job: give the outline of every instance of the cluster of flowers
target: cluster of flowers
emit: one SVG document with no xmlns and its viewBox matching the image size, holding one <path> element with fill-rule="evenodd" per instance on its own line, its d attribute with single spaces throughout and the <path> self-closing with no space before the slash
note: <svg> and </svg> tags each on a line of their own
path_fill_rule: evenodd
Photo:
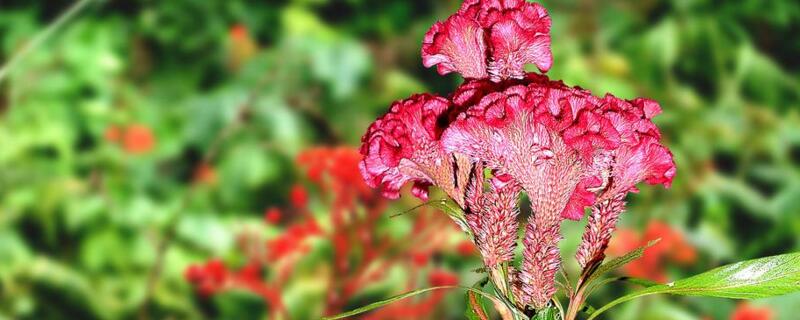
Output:
<svg viewBox="0 0 800 320">
<path fill-rule="evenodd" d="M 429 186 L 437 186 L 464 210 L 465 229 L 472 237 L 496 286 L 522 309 L 529 307 L 539 309 L 548 305 L 555 291 L 555 274 L 562 264 L 558 244 L 561 239 L 560 226 L 563 219 L 578 220 L 590 209 L 589 221 L 577 254 L 578 263 L 586 270 L 601 263 L 619 215 L 624 211 L 626 193 L 637 191 L 635 185 L 642 181 L 669 186 L 675 173 L 671 152 L 661 144 L 661 134 L 651 119 L 662 111 L 658 103 L 648 99 L 623 100 L 610 95 L 598 98 L 585 90 L 548 79 L 545 75 L 524 72 L 524 65 L 532 63 L 544 74 L 552 64 L 550 45 L 550 18 L 542 6 L 522 0 L 466 0 L 456 14 L 434 25 L 426 35 L 421 49 L 424 66 L 437 66 L 439 73 L 459 72 L 466 80 L 449 98 L 423 93 L 394 103 L 386 114 L 375 121 L 362 138 L 361 175 L 371 187 L 380 188 L 387 198 L 398 198 L 401 187 L 410 182 L 414 196 L 427 200 Z M 533 212 L 524 229 L 522 264 L 512 266 L 518 235 L 519 196 L 525 192 Z M 510 282 L 499 279 L 502 274 L 509 274 Z"/>
<path fill-rule="evenodd" d="M 261 296 L 274 317 L 289 315 L 280 295 L 291 283 L 298 270 L 297 266 L 317 244 L 332 244 L 332 252 L 323 267 L 333 267 L 319 274 L 327 274 L 326 291 L 328 295 L 324 301 L 324 313 L 330 315 L 338 313 L 368 286 L 384 279 L 391 267 L 399 265 L 410 270 L 407 287 L 412 288 L 424 281 L 431 285 L 451 285 L 459 282 L 456 275 L 434 265 L 431 261 L 434 255 L 451 251 L 472 254 L 460 245 L 451 243 L 457 230 L 447 218 L 432 211 L 413 216 L 413 233 L 420 236 L 411 241 L 387 235 L 377 235 L 373 233 L 386 210 L 387 201 L 364 183 L 357 168 L 361 157 L 357 149 L 345 147 L 319 147 L 304 151 L 297 158 L 297 165 L 302 171 L 304 178 L 316 187 L 329 212 L 322 220 L 312 214 L 309 202 L 311 198 L 307 189 L 298 183 L 289 189 L 287 208 L 271 207 L 264 212 L 265 223 L 282 227 L 283 232 L 267 240 L 253 232 L 243 233 L 237 242 L 248 262 L 238 269 L 228 267 L 218 260 L 190 266 L 185 270 L 185 277 L 201 295 L 208 296 L 232 290 L 243 290 Z M 369 315 L 368 319 L 393 319 L 424 318 L 430 315 L 443 298 L 442 294 L 436 293 L 417 300 L 409 300 Z"/>
</svg>

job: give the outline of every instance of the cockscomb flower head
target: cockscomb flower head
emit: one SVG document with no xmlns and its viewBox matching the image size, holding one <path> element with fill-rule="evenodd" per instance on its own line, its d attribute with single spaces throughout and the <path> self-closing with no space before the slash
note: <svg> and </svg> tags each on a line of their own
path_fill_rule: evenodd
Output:
<svg viewBox="0 0 800 320">
<path fill-rule="evenodd" d="M 602 180 L 601 187 L 595 189 L 598 195 L 597 202 L 594 206 L 576 256 L 580 265 L 584 267 L 593 263 L 599 263 L 605 258 L 604 252 L 607 247 L 620 215 L 625 209 L 624 200 L 627 193 L 639 191 L 635 186 L 642 181 L 652 184 L 663 184 L 666 188 L 670 186 L 676 170 L 672 154 L 660 141 L 661 135 L 651 118 L 662 112 L 660 106 L 654 101 L 641 98 L 627 101 L 608 96 L 603 99 L 603 112 L 620 134 L 620 146 L 611 153 L 609 158 L 597 163 L 593 168 L 597 178 Z"/>
<path fill-rule="evenodd" d="M 511 177 L 525 189 L 531 199 L 534 212 L 550 216 L 552 221 L 558 216 L 571 219 L 578 219 L 582 216 L 584 207 L 593 204 L 594 194 L 586 190 L 599 185 L 600 181 L 597 177 L 585 174 L 595 162 L 595 157 L 601 157 L 618 146 L 619 136 L 611 122 L 600 114 L 600 100 L 582 89 L 569 87 L 560 82 L 551 81 L 545 77 L 531 74 L 526 79 L 508 87 L 498 86 L 496 91 L 487 94 L 475 104 L 464 110 L 442 135 L 442 144 L 447 152 L 464 154 L 496 171 L 499 175 Z M 463 100 L 473 99 L 465 96 L 478 89 L 460 90 Z M 476 87 L 471 82 L 463 86 Z"/>
<path fill-rule="evenodd" d="M 509 78 L 520 79 L 525 76 L 524 66 L 530 63 L 535 64 L 540 71 L 545 72 L 549 70 L 552 64 L 552 56 L 550 48 L 550 34 L 551 20 L 545 9 L 541 5 L 520 0 L 468 0 L 463 3 L 459 11 L 444 21 L 435 23 L 425 36 L 422 48 L 423 64 L 427 67 L 437 66 L 438 72 L 443 75 L 454 71 L 469 79 L 490 79 L 496 83 Z"/>
<path fill-rule="evenodd" d="M 586 267 L 601 262 L 620 213 L 625 209 L 624 198 L 641 182 L 669 186 L 675 174 L 675 166 L 670 152 L 661 142 L 661 134 L 652 119 L 662 111 L 656 102 L 646 99 L 625 100 L 609 95 L 599 97 L 579 87 L 571 87 L 540 74 L 524 72 L 526 64 L 535 64 L 543 74 L 551 67 L 550 35 L 551 19 L 541 5 L 523 0 L 466 0 L 457 13 L 434 25 L 425 36 L 422 48 L 423 64 L 427 67 L 437 66 L 439 74 L 460 73 L 466 81 L 448 98 L 424 94 L 394 103 L 388 113 L 375 121 L 362 139 L 360 170 L 368 185 L 382 188 L 386 197 L 397 198 L 404 183 L 413 182 L 412 194 L 424 199 L 428 197 L 428 187 L 437 185 L 463 209 L 463 220 L 459 221 L 479 250 L 492 280 L 501 294 L 512 295 L 521 311 L 528 306 L 538 309 L 547 307 L 556 291 L 555 276 L 561 265 L 559 242 L 562 238 L 560 226 L 565 219 L 580 220 L 588 207 L 592 212 L 578 255 L 580 265 Z M 516 197 L 524 192 L 530 201 L 531 213 L 525 226 L 521 266 L 514 266 L 514 248 L 517 244 L 519 204 Z"/>
</svg>

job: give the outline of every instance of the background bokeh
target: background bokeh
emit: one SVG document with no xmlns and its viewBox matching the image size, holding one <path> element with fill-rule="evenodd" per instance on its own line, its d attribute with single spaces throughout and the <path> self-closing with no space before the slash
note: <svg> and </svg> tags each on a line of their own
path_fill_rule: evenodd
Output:
<svg viewBox="0 0 800 320">
<path fill-rule="evenodd" d="M 272 240 L 303 221 L 289 192 L 296 186 L 307 192 L 308 213 L 327 231 L 338 191 L 316 184 L 298 161 L 298 155 L 317 146 L 356 146 L 369 123 L 393 101 L 417 92 L 449 93 L 461 82 L 456 75 L 442 77 L 421 65 L 420 42 L 429 25 L 456 10 L 460 1 L 396 0 L 138 1 L 94 1 L 18 64 L 0 83 L 0 319 L 174 319 L 197 318 L 243 319 L 268 317 L 271 306 L 244 289 L 204 295 L 186 280 L 187 267 L 217 258 L 234 270 L 249 257 L 241 247 L 242 233 Z M 642 193 L 629 197 L 630 206 L 622 221 L 629 239 L 676 232 L 680 252 L 642 267 L 665 279 L 678 279 L 725 263 L 799 250 L 800 238 L 800 2 L 789 0 L 667 0 L 611 1 L 542 1 L 553 17 L 554 65 L 548 76 L 603 94 L 609 92 L 624 98 L 643 96 L 659 100 L 665 112 L 656 120 L 675 155 L 679 173 L 671 190 L 642 186 Z M 393 256 L 386 272 L 345 302 L 346 309 L 430 284 L 443 271 L 469 286 L 480 277 L 472 271 L 481 263 L 459 243 L 465 239 L 454 229 L 436 227 L 448 236 L 421 261 L 413 246 L 377 252 Z M 323 236 L 311 242 L 295 265 L 297 270 L 278 288 L 292 319 L 316 319 L 325 309 L 326 296 L 339 272 L 331 263 L 338 249 Z M 73 3 L 65 0 L 0 0 L 0 61 L 6 61 Z M 720 299 L 651 297 L 615 308 L 607 319 L 728 319 L 738 303 Z M 388 218 L 419 203 L 406 192 L 401 200 L 389 204 L 371 227 L 398 244 L 420 234 L 414 215 Z M 464 313 L 464 292 L 446 292 L 425 314 L 407 318 L 460 319 Z M 796 319 L 800 298 L 797 294 L 752 303 L 772 310 L 775 319 Z M 565 258 L 574 252 L 584 222 L 565 224 Z M 598 306 L 632 287 L 619 285 L 595 295 L 589 302 Z M 668 232 L 652 226 L 651 220 L 666 222 Z M 344 260 L 364 260 L 366 250 Z M 354 213 L 376 203 L 352 205 Z M 262 277 L 271 282 L 270 260 Z M 268 217 L 269 208 L 279 208 L 281 215 Z M 636 273 L 636 266 L 622 271 Z"/>
</svg>

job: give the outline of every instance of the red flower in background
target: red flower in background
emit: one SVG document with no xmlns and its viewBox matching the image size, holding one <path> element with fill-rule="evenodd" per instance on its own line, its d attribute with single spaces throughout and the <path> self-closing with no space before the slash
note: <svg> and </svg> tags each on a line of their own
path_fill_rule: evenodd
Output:
<svg viewBox="0 0 800 320">
<path fill-rule="evenodd" d="M 433 270 L 429 275 L 429 283 L 434 286 L 453 286 L 458 285 L 459 281 L 458 275 L 449 271 L 443 270 Z"/>
<path fill-rule="evenodd" d="M 267 241 L 267 249 L 266 258 L 269 262 L 283 259 L 295 254 L 306 254 L 311 249 L 307 242 L 311 237 L 322 236 L 322 232 L 314 219 L 308 219 L 305 223 L 295 224 L 288 227 L 284 233 L 277 237 Z"/>
<path fill-rule="evenodd" d="M 118 126 L 112 125 L 107 128 L 106 129 L 104 133 L 104 137 L 107 141 L 111 142 L 116 143 L 120 141 L 122 135 L 122 131 Z"/>
<path fill-rule="evenodd" d="M 232 70 L 237 70 L 258 52 L 258 45 L 248 29 L 244 24 L 236 24 L 229 29 L 228 36 L 229 40 L 228 61 L 228 67 Z"/>
<path fill-rule="evenodd" d="M 154 148 L 156 141 L 155 137 L 151 130 L 148 126 L 141 124 L 132 124 L 122 127 L 114 125 L 108 127 L 104 133 L 105 139 L 112 143 L 119 144 L 128 154 L 139 155 L 150 152 Z"/>
<path fill-rule="evenodd" d="M 258 264 L 249 264 L 237 271 L 228 270 L 222 261 L 215 259 L 207 262 L 201 265 L 192 265 L 186 269 L 184 275 L 187 281 L 196 287 L 199 293 L 205 296 L 209 296 L 227 290 L 246 290 L 254 293 L 262 297 L 265 302 L 271 307 L 274 314 L 285 314 L 285 310 L 280 297 L 280 292 L 275 288 L 265 284 L 261 280 L 261 266 Z"/>
<path fill-rule="evenodd" d="M 211 185 L 216 184 L 217 180 L 217 175 L 216 171 L 213 166 L 207 163 L 203 162 L 196 167 L 194 173 L 193 179 L 195 183 L 202 184 L 207 184 Z"/>
<path fill-rule="evenodd" d="M 276 207 L 271 207 L 266 210 L 266 211 L 264 215 L 264 219 L 267 224 L 276 224 L 281 221 L 282 214 L 280 209 Z"/>
<path fill-rule="evenodd" d="M 308 202 L 308 194 L 305 188 L 301 185 L 297 184 L 292 187 L 289 192 L 289 197 L 291 205 L 295 208 L 303 210 L 307 208 Z"/>
<path fill-rule="evenodd" d="M 660 221 L 652 221 L 648 226 L 643 236 L 631 229 L 619 229 L 611 240 L 608 250 L 609 254 L 620 256 L 645 245 L 649 242 L 657 239 L 661 239 L 657 244 L 645 250 L 642 257 L 624 266 L 623 271 L 631 277 L 641 278 L 659 282 L 666 282 L 667 278 L 665 268 L 668 263 L 673 263 L 683 266 L 689 266 L 695 263 L 697 256 L 696 250 L 686 240 L 681 232 Z"/>
<path fill-rule="evenodd" d="M 477 252 L 475 246 L 471 241 L 465 240 L 466 241 L 459 242 L 457 246 L 457 252 L 462 256 L 466 257 L 475 255 Z"/>
<path fill-rule="evenodd" d="M 210 295 L 222 289 L 225 285 L 228 278 L 228 271 L 224 264 L 219 260 L 214 259 L 209 261 L 202 265 L 193 265 L 186 269 L 184 275 L 187 280 L 188 281 L 196 286 L 199 292 L 204 295 Z"/>
<path fill-rule="evenodd" d="M 229 37 L 234 40 L 237 41 L 241 41 L 246 39 L 250 37 L 249 32 L 247 28 L 244 24 L 235 24 L 230 28 L 229 33 Z"/>
<path fill-rule="evenodd" d="M 327 282 L 329 295 L 325 302 L 325 314 L 336 314 L 365 287 L 384 278 L 393 264 L 405 264 L 409 270 L 409 290 L 416 286 L 418 275 L 430 263 L 432 254 L 450 249 L 449 238 L 458 231 L 443 213 L 422 211 L 413 215 L 414 240 L 375 234 L 379 220 L 385 218 L 386 200 L 364 183 L 358 168 L 361 157 L 357 149 L 345 147 L 320 147 L 303 151 L 297 158 L 298 167 L 312 185 L 309 190 L 298 184 L 290 188 L 289 197 L 290 207 L 283 210 L 274 206 L 264 212 L 264 223 L 274 224 L 280 221 L 289 224 L 281 234 L 265 240 L 257 235 L 242 235 L 239 244 L 250 262 L 236 272 L 222 268 L 223 272 L 211 272 L 222 265 L 217 261 L 187 268 L 187 279 L 203 294 L 214 294 L 230 290 L 245 290 L 264 296 L 266 304 L 273 305 L 280 302 L 280 295 L 265 295 L 285 286 L 297 270 L 296 266 L 313 247 L 313 239 L 320 239 L 333 245 L 332 261 L 328 263 L 334 268 Z M 424 299 L 413 300 L 397 306 L 393 314 L 389 314 L 393 309 L 375 313 L 376 319 L 403 319 L 424 317 L 430 314 L 443 297 L 443 293 L 433 293 Z M 307 210 L 307 202 L 316 189 L 329 206 L 331 212 L 323 218 L 330 220 L 325 229 L 321 228 L 315 216 Z M 437 268 L 427 280 L 440 284 L 457 284 L 457 277 Z M 269 277 L 263 277 L 260 271 L 267 268 Z M 286 215 L 292 211 L 300 213 L 296 215 Z M 217 268 L 209 271 L 209 264 Z M 227 276 L 210 276 L 220 273 Z"/>
<path fill-rule="evenodd" d="M 744 302 L 739 303 L 734 311 L 731 315 L 730 320 L 771 320 L 775 319 L 775 312 L 767 306 L 753 306 L 748 303 Z"/>
<path fill-rule="evenodd" d="M 150 128 L 147 126 L 140 124 L 134 124 L 129 126 L 125 129 L 122 142 L 124 150 L 131 154 L 142 154 L 147 153 L 152 150 L 155 144 L 155 138 Z"/>
</svg>

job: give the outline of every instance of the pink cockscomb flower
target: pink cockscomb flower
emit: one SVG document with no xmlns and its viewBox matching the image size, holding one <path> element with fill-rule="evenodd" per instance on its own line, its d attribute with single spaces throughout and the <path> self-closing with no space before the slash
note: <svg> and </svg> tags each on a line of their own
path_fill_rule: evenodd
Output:
<svg viewBox="0 0 800 320">
<path fill-rule="evenodd" d="M 656 102 L 646 99 L 623 100 L 610 95 L 598 97 L 586 90 L 523 71 L 526 64 L 535 64 L 543 74 L 551 67 L 550 34 L 551 19 L 541 5 L 523 0 L 466 0 L 457 13 L 433 26 L 425 36 L 422 48 L 423 64 L 427 67 L 437 66 L 440 75 L 458 71 L 466 80 L 449 98 L 424 94 L 394 103 L 388 113 L 375 121 L 362 139 L 360 170 L 369 187 L 381 187 L 385 196 L 396 199 L 403 184 L 413 182 L 412 194 L 427 200 L 429 186 L 437 186 L 460 206 L 463 215 L 455 217 L 479 249 L 491 280 L 502 295 L 508 295 L 521 311 L 531 307 L 538 310 L 549 307 L 556 290 L 555 275 L 562 266 L 559 245 L 562 236 L 560 228 L 564 220 L 580 220 L 588 207 L 592 213 L 578 253 L 578 261 L 583 267 L 602 262 L 609 238 L 625 205 L 624 198 L 641 182 L 669 186 L 675 174 L 675 166 L 670 152 L 661 142 L 661 134 L 652 119 L 662 111 Z M 515 266 L 514 252 L 520 227 L 517 218 L 519 210 L 518 195 L 524 192 L 530 201 L 531 214 L 524 229 L 521 265 Z"/>
<path fill-rule="evenodd" d="M 660 143 L 661 134 L 651 119 L 662 111 L 656 102 L 646 99 L 638 99 L 626 101 L 607 96 L 603 103 L 604 114 L 612 123 L 621 136 L 620 147 L 612 153 L 613 160 L 605 162 L 595 169 L 603 180 L 602 187 L 597 190 L 598 198 L 597 204 L 593 208 L 581 243 L 576 256 L 580 265 L 584 267 L 592 263 L 597 263 L 603 260 L 605 251 L 619 217 L 625 208 L 624 199 L 628 192 L 637 192 L 636 184 L 644 181 L 650 184 L 663 184 L 666 188 L 670 186 L 676 170 L 671 152 Z"/>
<path fill-rule="evenodd" d="M 438 72 L 443 75 L 454 71 L 469 79 L 490 79 L 495 82 L 510 78 L 522 79 L 525 75 L 524 65 L 530 63 L 535 64 L 541 72 L 547 72 L 552 64 L 552 56 L 550 48 L 550 34 L 551 21 L 546 11 L 541 5 L 520 0 L 468 0 L 463 3 L 459 11 L 444 21 L 435 23 L 425 36 L 422 48 L 423 64 L 427 67 L 437 66 Z"/>
<path fill-rule="evenodd" d="M 594 203 L 594 194 L 586 190 L 601 184 L 597 177 L 585 174 L 594 163 L 596 158 L 616 148 L 619 143 L 619 135 L 610 120 L 600 115 L 599 99 L 579 88 L 573 88 L 537 75 L 529 75 L 525 81 L 507 88 L 498 85 L 498 90 L 487 94 L 478 102 L 464 111 L 443 133 L 442 144 L 448 152 L 465 154 L 474 160 L 482 162 L 502 175 L 510 176 L 525 189 L 531 199 L 533 211 L 548 216 L 549 220 L 557 221 L 559 217 L 578 219 L 583 215 L 583 208 Z"/>
</svg>

